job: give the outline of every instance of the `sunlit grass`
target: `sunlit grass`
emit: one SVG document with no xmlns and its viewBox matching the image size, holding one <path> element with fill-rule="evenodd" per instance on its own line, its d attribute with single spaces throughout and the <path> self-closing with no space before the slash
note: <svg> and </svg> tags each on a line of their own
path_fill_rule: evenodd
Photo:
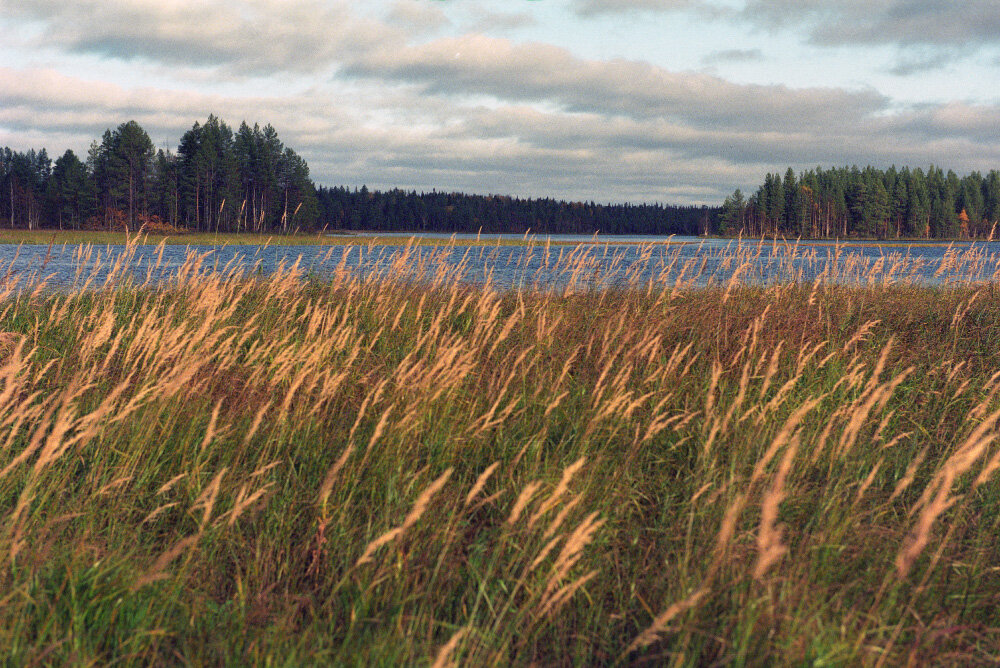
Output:
<svg viewBox="0 0 1000 668">
<path fill-rule="evenodd" d="M 593 265 L 584 253 L 553 255 L 570 281 L 556 289 L 499 291 L 460 283 L 456 267 L 404 251 L 369 273 L 335 268 L 326 277 L 232 271 L 200 276 L 195 255 L 171 283 L 141 287 L 121 277 L 102 290 L 37 291 L 8 277 L 0 307 L 0 501 L 6 520 L 0 530 L 0 648 L 11 663 L 365 664 L 875 664 L 992 663 L 1000 652 L 998 524 L 1000 291 L 994 282 L 920 287 L 902 264 L 889 279 L 863 263 L 843 263 L 845 274 L 755 286 L 728 279 L 695 289 L 691 272 L 592 290 Z M 945 270 L 982 265 L 982 257 L 949 255 Z"/>
</svg>

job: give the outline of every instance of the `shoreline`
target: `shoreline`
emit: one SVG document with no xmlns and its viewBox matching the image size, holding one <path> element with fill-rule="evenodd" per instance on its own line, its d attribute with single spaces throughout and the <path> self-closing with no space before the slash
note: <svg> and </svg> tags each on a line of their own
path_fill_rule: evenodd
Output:
<svg viewBox="0 0 1000 668">
<path fill-rule="evenodd" d="M 909 239 L 888 240 L 866 239 L 788 239 L 708 236 L 695 238 L 666 235 L 656 240 L 616 239 L 617 236 L 633 237 L 642 235 L 594 235 L 588 240 L 558 238 L 562 236 L 582 237 L 586 235 L 522 235 L 518 238 L 501 238 L 492 233 L 483 238 L 456 237 L 457 233 L 432 237 L 419 237 L 426 232 L 407 232 L 391 233 L 342 230 L 324 233 L 283 235 L 276 234 L 191 232 L 178 234 L 144 233 L 138 236 L 115 231 L 0 229 L 0 245 L 58 245 L 69 244 L 124 245 L 130 242 L 142 245 L 200 245 L 297 246 L 380 245 L 463 246 L 531 246 L 546 245 L 572 246 L 589 244 L 640 245 L 696 245 L 709 242 L 796 246 L 909 248 L 914 246 L 943 247 L 991 243 L 987 240 L 971 239 L 943 239 L 939 240 Z"/>
</svg>

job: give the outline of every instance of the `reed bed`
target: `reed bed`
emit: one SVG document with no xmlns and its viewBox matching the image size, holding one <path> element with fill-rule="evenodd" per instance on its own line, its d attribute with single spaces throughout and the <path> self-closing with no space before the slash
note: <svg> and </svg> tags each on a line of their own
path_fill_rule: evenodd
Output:
<svg viewBox="0 0 1000 668">
<path fill-rule="evenodd" d="M 76 287 L 54 291 L 7 273 L 0 303 L 0 648 L 13 664 L 212 664 L 621 665 L 993 663 L 1000 659 L 999 548 L 1000 289 L 992 280 L 916 285 L 903 267 L 872 281 L 847 281 L 830 271 L 763 284 L 704 279 L 699 267 L 604 285 L 582 250 L 549 256 L 569 278 L 554 288 L 493 289 L 489 280 L 470 286 L 454 263 L 403 248 L 358 272 L 342 263 L 321 276 L 306 276 L 296 264 L 267 277 L 238 264 L 205 273 L 207 257 L 195 255 L 167 281 L 142 280 L 127 272 L 128 257 L 118 258 L 102 281 L 93 280 L 96 255 L 84 249 Z M 945 262 L 981 266 L 988 260 L 952 255 Z"/>
</svg>

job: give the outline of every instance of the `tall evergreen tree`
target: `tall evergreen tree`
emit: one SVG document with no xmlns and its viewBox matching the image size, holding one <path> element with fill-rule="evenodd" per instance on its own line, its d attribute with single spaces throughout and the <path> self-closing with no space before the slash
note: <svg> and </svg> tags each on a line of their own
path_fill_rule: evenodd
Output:
<svg viewBox="0 0 1000 668">
<path fill-rule="evenodd" d="M 18 152 L 5 147 L 0 158 L 0 170 L 3 180 L 0 186 L 0 208 L 5 213 L 9 213 L 9 221 L 12 226 L 32 228 L 38 227 L 44 214 L 45 196 L 48 181 L 51 174 L 51 162 L 45 149 L 37 151 L 33 149 L 23 152 Z"/>
<path fill-rule="evenodd" d="M 159 218 L 175 227 L 179 225 L 181 195 L 179 161 L 170 151 L 161 150 L 157 151 L 154 163 L 151 193 L 151 210 Z"/>
<path fill-rule="evenodd" d="M 67 150 L 54 164 L 47 188 L 48 213 L 51 219 L 58 221 L 59 228 L 69 227 L 77 230 L 92 214 L 94 207 L 94 187 L 86 166 L 72 150 Z"/>
<path fill-rule="evenodd" d="M 185 221 L 194 224 L 197 229 L 232 229 L 238 216 L 239 180 L 238 164 L 234 148 L 234 137 L 230 127 L 211 114 L 203 126 L 197 123 L 182 136 L 178 152 L 180 167 L 179 182 L 183 192 L 182 202 Z"/>
<path fill-rule="evenodd" d="M 152 170 L 152 161 L 155 149 L 150 137 L 136 121 L 128 121 L 118 127 L 113 136 L 114 144 L 112 160 L 118 164 L 119 173 L 123 173 L 127 182 L 128 206 L 128 224 L 136 228 L 138 213 L 147 213 L 149 180 Z"/>
<path fill-rule="evenodd" d="M 746 210 L 746 202 L 740 189 L 736 189 L 732 195 L 726 198 L 719 217 L 719 222 L 717 233 L 724 235 L 733 232 L 738 232 L 742 230 L 744 226 L 744 218 Z"/>
<path fill-rule="evenodd" d="M 984 198 L 984 213 L 985 221 L 989 228 L 988 234 L 991 232 L 995 234 L 993 228 L 1000 223 L 1000 173 L 996 170 L 991 170 L 987 176 L 983 184 Z"/>
<path fill-rule="evenodd" d="M 283 231 L 315 227 L 318 213 L 318 205 L 315 189 L 309 178 L 309 170 L 306 162 L 291 149 L 286 148 L 278 165 L 278 183 L 282 196 L 282 214 L 281 218 Z"/>
</svg>

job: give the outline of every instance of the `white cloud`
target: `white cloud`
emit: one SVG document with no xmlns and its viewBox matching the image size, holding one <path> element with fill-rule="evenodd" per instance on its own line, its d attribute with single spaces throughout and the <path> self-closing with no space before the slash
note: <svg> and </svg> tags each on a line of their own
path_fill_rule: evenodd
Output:
<svg viewBox="0 0 1000 668">
<path fill-rule="evenodd" d="M 642 62 L 620 60 L 598 61 L 581 59 L 560 48 L 544 44 L 516 44 L 507 40 L 475 35 L 444 39 L 414 47 L 377 49 L 360 54 L 345 66 L 346 73 L 416 84 L 435 94 L 479 94 L 509 101 L 550 102 L 572 112 L 594 112 L 638 118 L 673 118 L 697 125 L 739 124 L 750 129 L 839 126 L 847 118 L 855 118 L 885 109 L 887 100 L 872 90 L 854 91 L 821 88 L 796 90 L 780 86 L 738 85 L 708 74 L 670 71 Z"/>
<path fill-rule="evenodd" d="M 260 74 L 279 71 L 320 72 L 330 67 L 345 50 L 362 48 L 402 38 L 403 33 L 377 21 L 358 18 L 347 2 L 259 0 L 233 0 L 210 7 L 196 0 L 151 1 L 147 0 L 75 0 L 71 3 L 60 0 L 0 0 L 0 9 L 9 20 L 29 21 L 42 26 L 37 46 L 57 47 L 122 60 L 144 59 L 149 61 L 226 68 L 235 72 Z"/>
<path fill-rule="evenodd" d="M 390 23 L 412 31 L 423 32 L 430 32 L 450 25 L 452 23 L 441 8 L 423 0 L 395 0 L 390 8 L 387 17 Z"/>
<path fill-rule="evenodd" d="M 534 15 L 528 12 L 509 12 L 479 9 L 481 10 L 473 12 L 474 20 L 468 27 L 468 32 L 491 32 L 511 30 L 537 25 Z"/>
</svg>

